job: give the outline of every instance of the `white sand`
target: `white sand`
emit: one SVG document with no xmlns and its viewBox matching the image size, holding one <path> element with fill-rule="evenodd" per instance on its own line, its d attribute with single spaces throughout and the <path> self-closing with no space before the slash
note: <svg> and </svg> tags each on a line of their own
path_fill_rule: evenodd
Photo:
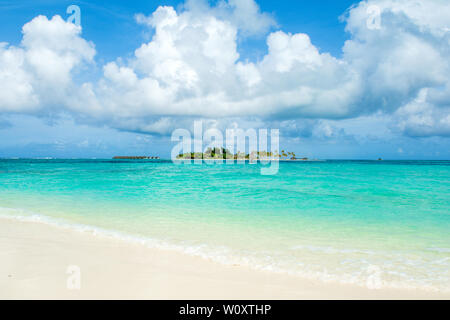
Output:
<svg viewBox="0 0 450 320">
<path fill-rule="evenodd" d="M 374 290 L 344 285 L 332 285 L 306 280 L 291 276 L 259 272 L 240 266 L 223 266 L 210 261 L 176 252 L 153 249 L 130 243 L 33 222 L 23 222 L 4 219 L 0 219 L 0 299 L 415 299 L 419 298 L 432 299 L 450 299 L 449 295 L 410 290 Z M 68 290 L 67 285 L 67 268 L 72 265 L 78 266 L 81 271 L 81 290 Z"/>
</svg>

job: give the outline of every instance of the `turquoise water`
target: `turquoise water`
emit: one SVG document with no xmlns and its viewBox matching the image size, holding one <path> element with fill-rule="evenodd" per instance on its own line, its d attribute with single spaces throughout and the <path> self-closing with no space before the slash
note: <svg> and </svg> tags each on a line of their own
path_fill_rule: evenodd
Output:
<svg viewBox="0 0 450 320">
<path fill-rule="evenodd" d="M 183 251 L 222 263 L 244 265 L 273 272 L 285 272 L 324 281 L 351 283 L 372 288 L 395 287 L 450 291 L 450 161 L 408 161 L 386 162 L 355 161 L 281 162 L 278 175 L 264 176 L 260 174 L 261 165 L 239 164 L 174 164 L 169 161 L 55 160 L 0 160 L 0 215 L 12 218 L 33 220 L 112 235 L 154 246 Z"/>
</svg>

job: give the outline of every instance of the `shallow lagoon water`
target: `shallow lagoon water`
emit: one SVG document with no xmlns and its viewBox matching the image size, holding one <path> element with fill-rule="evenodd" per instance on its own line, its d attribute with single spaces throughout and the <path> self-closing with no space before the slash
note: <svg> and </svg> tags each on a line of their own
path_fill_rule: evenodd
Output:
<svg viewBox="0 0 450 320">
<path fill-rule="evenodd" d="M 450 161 L 357 161 L 281 162 L 278 174 L 271 176 L 261 176 L 261 165 L 237 164 L 175 164 L 169 161 L 57 160 L 25 160 L 0 160 L 0 215 L 12 218 L 34 220 L 109 234 L 149 245 L 178 250 L 228 264 L 239 264 L 274 272 L 285 272 L 324 281 L 349 283 L 376 288 L 381 287 L 420 288 L 429 290 L 450 291 Z"/>
</svg>

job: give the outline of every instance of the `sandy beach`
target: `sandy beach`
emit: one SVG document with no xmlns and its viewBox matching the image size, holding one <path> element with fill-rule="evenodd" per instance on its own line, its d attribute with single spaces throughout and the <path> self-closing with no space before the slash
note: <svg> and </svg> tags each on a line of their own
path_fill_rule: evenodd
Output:
<svg viewBox="0 0 450 320">
<path fill-rule="evenodd" d="M 386 289 L 374 290 L 353 286 L 336 284 L 326 284 L 290 276 L 255 271 L 243 266 L 225 266 L 200 258 L 176 252 L 153 249 L 119 240 L 35 222 L 23 222 L 1 218 L 0 223 L 0 299 L 7 299 L 449 299 L 449 295 L 423 291 Z M 72 275 L 67 273 L 69 266 L 76 266 L 80 272 L 80 289 L 69 289 L 67 285 L 68 280 Z"/>
</svg>

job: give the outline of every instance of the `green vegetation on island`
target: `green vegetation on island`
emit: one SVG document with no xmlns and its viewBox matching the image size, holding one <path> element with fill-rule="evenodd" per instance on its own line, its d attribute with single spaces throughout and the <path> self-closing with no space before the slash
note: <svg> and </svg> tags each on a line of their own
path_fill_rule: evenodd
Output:
<svg viewBox="0 0 450 320">
<path fill-rule="evenodd" d="M 161 158 L 157 156 L 116 156 L 112 158 L 115 160 L 158 160 Z"/>
<path fill-rule="evenodd" d="M 182 160 L 197 160 L 201 159 L 210 160 L 272 160 L 293 160 L 291 161 L 300 160 L 307 161 L 309 158 L 304 158 L 300 159 L 296 158 L 296 154 L 293 152 L 286 152 L 283 149 L 280 154 L 278 151 L 273 152 L 263 151 L 254 151 L 250 153 L 244 153 L 239 151 L 235 154 L 227 149 L 223 148 L 219 148 L 209 148 L 203 153 L 194 152 L 181 154 L 177 155 L 177 159 Z"/>
</svg>

